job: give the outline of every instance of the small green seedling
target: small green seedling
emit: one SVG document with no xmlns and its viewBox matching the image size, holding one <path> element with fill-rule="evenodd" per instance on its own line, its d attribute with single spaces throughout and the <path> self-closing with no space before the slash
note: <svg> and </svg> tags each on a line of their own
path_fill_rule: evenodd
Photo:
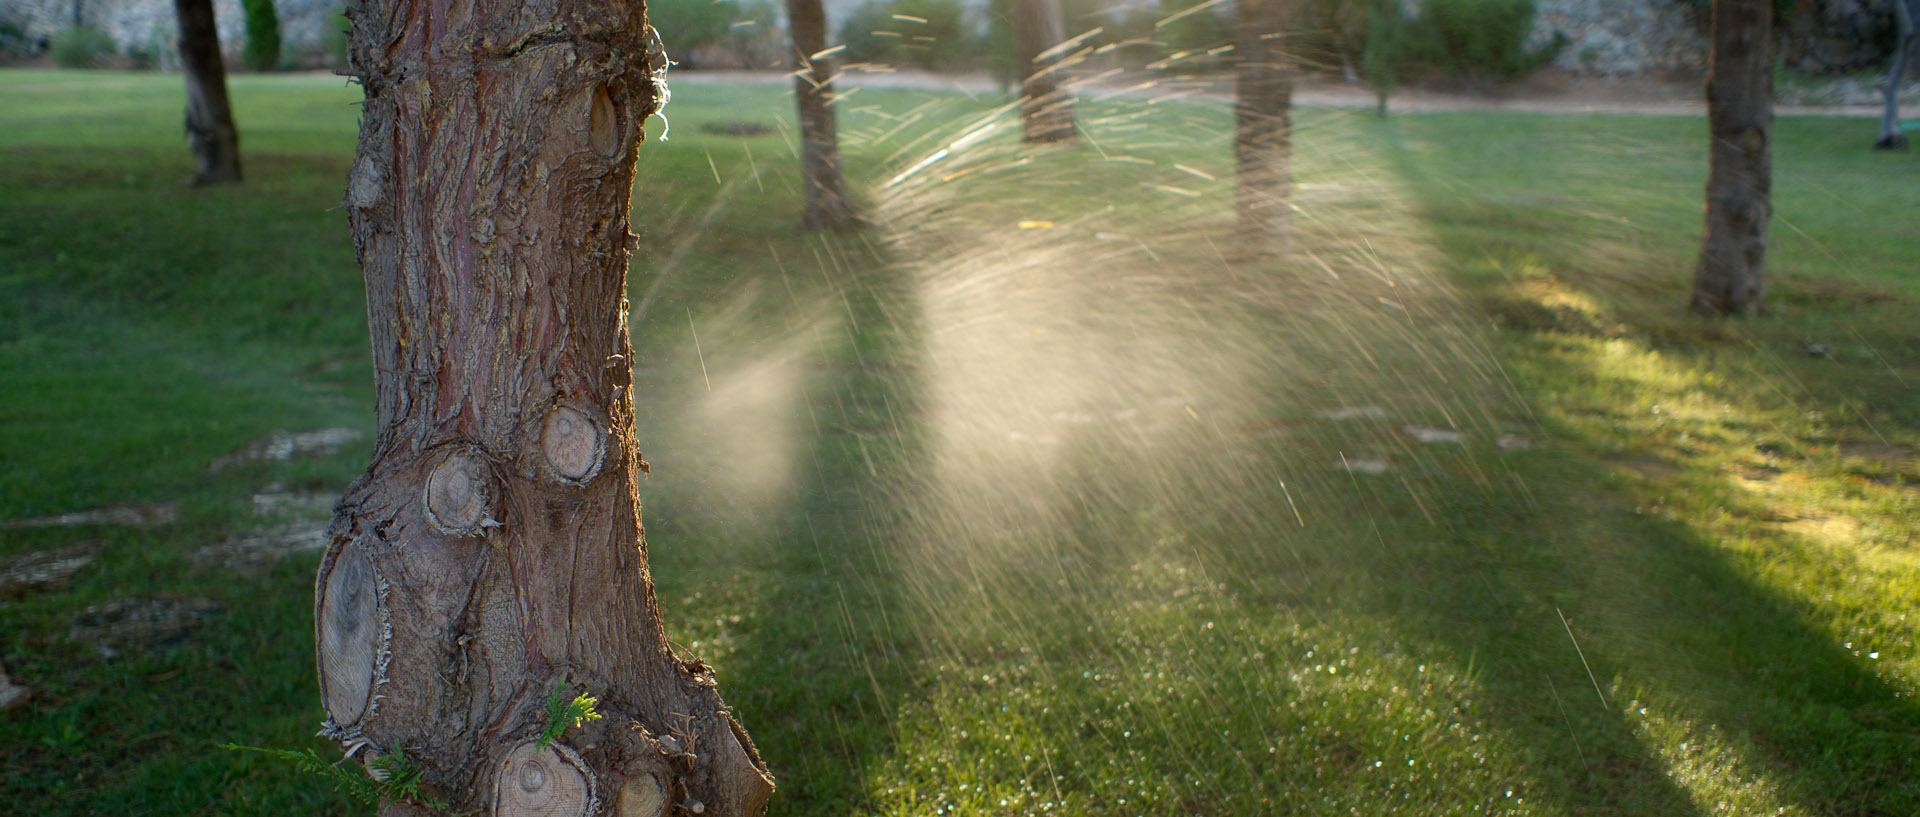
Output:
<svg viewBox="0 0 1920 817">
<path fill-rule="evenodd" d="M 603 717 L 596 711 L 597 699 L 584 693 L 568 701 L 564 699 L 563 687 L 556 687 L 547 700 L 545 725 L 537 742 L 537 748 L 544 749 L 571 725 L 577 727 L 588 721 L 597 720 Z"/>
</svg>

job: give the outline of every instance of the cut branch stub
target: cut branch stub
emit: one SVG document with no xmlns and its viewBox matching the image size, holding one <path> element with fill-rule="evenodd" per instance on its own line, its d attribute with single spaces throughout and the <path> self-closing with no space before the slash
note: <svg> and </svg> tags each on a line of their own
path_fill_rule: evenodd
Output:
<svg viewBox="0 0 1920 817">
<path fill-rule="evenodd" d="M 363 156 L 356 164 L 348 182 L 348 194 L 349 204 L 362 209 L 369 209 L 376 206 L 383 191 L 382 172 L 378 164 Z"/>
<path fill-rule="evenodd" d="M 491 482 L 487 466 L 480 458 L 469 453 L 457 453 L 447 457 L 429 475 L 424 492 L 424 504 L 428 521 L 443 532 L 458 535 L 470 535 L 480 531 L 483 521 L 489 520 L 489 506 L 491 502 Z"/>
<path fill-rule="evenodd" d="M 542 749 L 533 743 L 523 743 L 511 751 L 500 765 L 495 782 L 495 817 L 578 817 L 587 813 L 594 800 L 591 780 L 575 760 L 561 753 L 572 753 L 556 743 Z"/>
<path fill-rule="evenodd" d="M 609 160 L 617 158 L 621 150 L 620 125 L 617 109 L 605 85 L 596 85 L 591 95 L 588 132 L 589 142 L 594 151 L 604 158 Z"/>
<path fill-rule="evenodd" d="M 589 416 L 579 410 L 566 406 L 556 406 L 547 416 L 543 424 L 541 442 L 544 453 L 554 472 L 563 479 L 576 484 L 588 482 L 598 473 L 604 453 L 604 436 Z"/>
<path fill-rule="evenodd" d="M 627 778 L 622 788 L 617 803 L 617 817 L 661 817 L 665 814 L 667 801 L 659 783 L 653 775 L 643 773 Z"/>
<path fill-rule="evenodd" d="M 368 709 L 376 675 L 381 633 L 377 575 L 372 564 L 358 546 L 348 546 L 339 552 L 323 580 L 318 618 L 320 675 L 325 707 L 335 723 L 343 726 L 357 723 Z"/>
</svg>

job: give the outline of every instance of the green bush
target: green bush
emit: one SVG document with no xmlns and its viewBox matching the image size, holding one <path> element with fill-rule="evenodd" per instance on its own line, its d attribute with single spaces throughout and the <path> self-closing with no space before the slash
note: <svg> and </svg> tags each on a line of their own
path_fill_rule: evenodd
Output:
<svg viewBox="0 0 1920 817">
<path fill-rule="evenodd" d="M 1228 25 L 1218 13 L 1218 6 L 1195 12 L 1191 10 L 1205 0 L 1159 0 L 1160 21 L 1169 21 L 1153 30 L 1154 36 L 1161 45 L 1164 57 L 1182 53 L 1202 53 L 1233 42 Z"/>
<path fill-rule="evenodd" d="M 34 40 L 27 34 L 25 21 L 11 16 L 0 17 L 0 60 L 20 59 L 32 56 L 35 50 Z"/>
<path fill-rule="evenodd" d="M 1012 29 L 1013 0 L 989 0 L 987 9 L 988 23 L 986 38 L 983 46 L 986 50 L 989 74 L 1005 93 L 1021 81 L 1021 73 L 1016 54 L 1015 40 Z"/>
<path fill-rule="evenodd" d="M 1797 0 L 1773 0 L 1773 7 L 1777 32 L 1779 28 L 1779 21 L 1803 5 Z M 1690 5 L 1702 11 L 1704 15 L 1711 17 L 1712 0 L 1675 0 L 1678 2 Z M 1827 3 L 1816 2 L 1807 5 L 1808 11 L 1814 11 Z M 1881 6 L 1883 13 L 1892 14 L 1891 6 L 1885 4 L 1877 4 Z M 1866 4 L 1871 7 L 1876 4 Z"/>
<path fill-rule="evenodd" d="M 1415 45 L 1422 46 L 1433 63 L 1452 76 L 1465 78 L 1474 85 L 1484 85 L 1489 78 L 1522 76 L 1550 61 L 1565 43 L 1564 36 L 1557 36 L 1554 45 L 1538 51 L 1527 51 L 1525 42 L 1535 15 L 1534 0 L 1427 0 L 1421 12 Z"/>
<path fill-rule="evenodd" d="M 729 36 L 732 24 L 742 16 L 741 6 L 732 0 L 651 0 L 647 4 L 648 20 L 660 33 L 667 52 L 677 62 L 685 64 L 695 48 L 721 41 Z"/>
<path fill-rule="evenodd" d="M 1098 28 L 1100 33 L 1083 38 L 1077 49 L 1098 50 L 1108 46 L 1117 46 L 1111 51 L 1128 69 L 1137 70 L 1163 55 L 1159 46 L 1154 44 L 1154 23 L 1161 15 L 1143 6 L 1116 4 L 1108 0 L 1061 0 L 1065 38 L 1080 37 Z M 1012 27 L 1012 0 L 990 0 L 987 9 L 989 26 L 986 37 L 979 45 L 987 52 L 987 66 L 991 75 L 1004 91 L 1019 81 Z"/>
<path fill-rule="evenodd" d="M 784 16 L 784 9 L 769 0 L 744 0 L 739 5 L 735 20 L 730 26 L 727 34 L 718 43 L 727 56 L 748 67 L 791 67 L 793 46 L 789 35 L 778 23 Z"/>
<path fill-rule="evenodd" d="M 1361 73 L 1377 100 L 1377 113 L 1385 116 L 1388 97 L 1397 90 L 1410 58 L 1410 25 L 1401 0 L 1369 0 L 1361 56 Z"/>
<path fill-rule="evenodd" d="M 338 69 L 347 67 L 349 63 L 347 40 L 352 24 L 343 7 L 338 9 L 330 16 L 328 25 L 321 33 L 319 44 L 322 60 L 327 66 Z"/>
<path fill-rule="evenodd" d="M 273 0 L 243 0 L 247 33 L 247 41 L 243 54 L 243 60 L 247 66 L 257 71 L 270 71 L 279 68 L 281 52 L 281 38 L 278 19 Z"/>
<path fill-rule="evenodd" d="M 130 68 L 134 70 L 154 70 L 157 66 L 158 56 L 151 43 L 138 43 L 129 45 L 124 52 Z"/>
<path fill-rule="evenodd" d="M 856 10 L 842 26 L 839 40 L 847 46 L 846 59 L 850 62 L 870 62 L 930 69 L 950 68 L 961 64 L 980 53 L 981 43 L 965 19 L 965 10 L 957 0 L 891 0 L 886 2 L 870 2 Z"/>
<path fill-rule="evenodd" d="M 98 67 L 118 50 L 115 41 L 107 32 L 94 28 L 81 27 L 64 29 L 54 35 L 49 45 L 49 53 L 57 64 L 69 68 L 85 68 Z"/>
</svg>

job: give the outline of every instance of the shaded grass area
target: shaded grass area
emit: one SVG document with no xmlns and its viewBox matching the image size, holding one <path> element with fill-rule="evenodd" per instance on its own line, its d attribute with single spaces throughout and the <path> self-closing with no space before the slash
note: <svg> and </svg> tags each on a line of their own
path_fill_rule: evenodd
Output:
<svg viewBox="0 0 1920 817">
<path fill-rule="evenodd" d="M 1920 444 L 1912 304 L 1920 166 L 1858 149 L 1857 121 L 1780 121 L 1771 316 L 1739 323 L 1700 323 L 1682 311 L 1697 231 L 1704 124 L 1693 120 L 1436 114 L 1376 120 L 1306 110 L 1297 139 L 1298 259 L 1228 264 L 1229 112 L 1200 105 L 1085 104 L 1085 148 L 1027 151 L 989 101 L 903 92 L 856 94 L 842 115 L 850 162 L 879 226 L 843 240 L 801 237 L 788 105 L 777 89 L 705 87 L 675 97 L 671 141 L 643 147 L 634 214 L 644 249 L 631 274 L 638 424 L 653 476 L 643 485 L 654 574 L 676 643 L 707 660 L 781 781 L 773 811 L 788 814 L 1906 814 L 1919 808 L 1913 550 Z M 337 200 L 352 148 L 354 91 L 329 78 L 235 78 L 250 183 L 229 191 L 193 191 L 167 77 L 0 71 L 0 521 L 143 500 L 181 503 L 173 525 L 0 530 L 0 556 L 91 540 L 104 550 L 70 588 L 0 602 L 6 669 L 36 700 L 0 717 L 1 795 L 35 813 L 349 813 L 346 800 L 270 761 L 214 750 L 214 742 L 320 749 L 309 618 L 314 555 L 295 555 L 260 577 L 195 566 L 196 549 L 265 526 L 250 497 L 275 485 L 337 492 L 362 464 L 365 441 L 328 456 L 207 472 L 211 462 L 274 429 L 371 428 L 362 294 Z M 86 606 L 127 597 L 210 597 L 223 608 L 180 640 L 102 655 L 68 633 Z M 746 119 L 774 127 L 767 137 L 718 137 L 702 126 Z"/>
</svg>

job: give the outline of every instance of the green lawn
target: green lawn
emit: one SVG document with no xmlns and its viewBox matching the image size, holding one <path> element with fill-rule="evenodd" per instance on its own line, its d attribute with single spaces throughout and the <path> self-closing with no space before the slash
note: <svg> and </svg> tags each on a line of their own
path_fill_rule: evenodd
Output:
<svg viewBox="0 0 1920 817">
<path fill-rule="evenodd" d="M 630 280 L 648 539 L 670 636 L 709 663 L 779 779 L 775 814 L 1902 815 L 1920 813 L 1920 661 L 1908 609 L 1920 594 L 1920 347 L 1911 322 L 1920 298 L 1920 162 L 1872 151 L 1869 120 L 1779 119 L 1768 314 L 1748 321 L 1704 322 L 1683 311 L 1700 224 L 1705 128 L 1699 119 L 1299 112 L 1294 259 L 1229 264 L 1231 112 L 1221 105 L 1143 100 L 1081 104 L 1081 147 L 1025 150 L 997 100 L 904 91 L 860 91 L 841 108 L 849 164 L 876 226 L 843 239 L 800 236 L 791 106 L 781 87 L 678 87 L 669 141 L 644 146 L 634 202 L 642 248 Z M 222 742 L 322 751 L 310 627 L 313 551 L 252 574 L 205 562 L 201 548 L 326 511 L 318 506 L 262 517 L 260 494 L 329 496 L 364 466 L 373 418 L 363 296 L 339 199 L 354 143 L 357 90 L 330 76 L 234 77 L 248 183 L 228 190 L 189 189 L 177 76 L 0 70 L 0 523 L 129 503 L 179 503 L 172 524 L 0 528 L 0 557 L 83 543 L 99 554 L 67 587 L 0 599 L 0 663 L 35 699 L 0 718 L 0 803 L 31 814 L 356 814 L 347 799 L 267 758 L 215 749 Z M 185 635 L 102 650 L 72 632 L 93 604 L 214 601 Z M 208 469 L 264 434 L 338 427 L 368 434 L 331 454 Z M 773 127 L 765 137 L 719 136 L 706 126 L 743 120 Z"/>
</svg>

